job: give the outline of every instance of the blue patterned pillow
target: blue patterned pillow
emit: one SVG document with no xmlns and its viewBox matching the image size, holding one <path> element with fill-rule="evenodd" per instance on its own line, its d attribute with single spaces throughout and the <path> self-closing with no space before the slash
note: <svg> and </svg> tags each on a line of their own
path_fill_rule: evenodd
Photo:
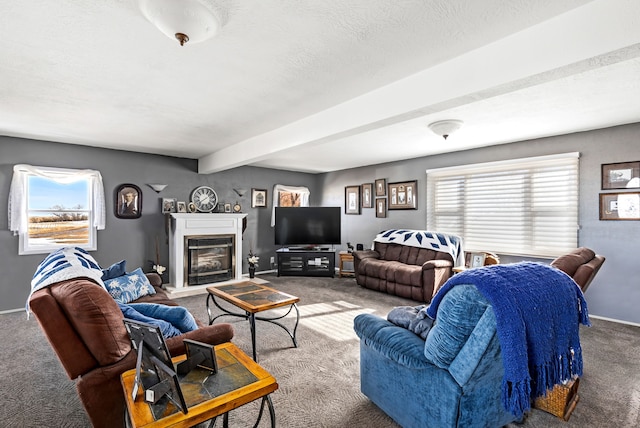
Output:
<svg viewBox="0 0 640 428">
<path fill-rule="evenodd" d="M 118 303 L 125 304 L 129 303 L 143 296 L 155 294 L 155 290 L 146 277 L 141 268 L 139 268 L 129 273 L 103 282 L 104 283 L 109 293 Z"/>
</svg>

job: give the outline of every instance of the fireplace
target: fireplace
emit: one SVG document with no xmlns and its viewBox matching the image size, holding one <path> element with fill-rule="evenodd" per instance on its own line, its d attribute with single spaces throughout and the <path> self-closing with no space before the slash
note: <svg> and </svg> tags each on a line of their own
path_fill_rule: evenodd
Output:
<svg viewBox="0 0 640 428">
<path fill-rule="evenodd" d="M 199 285 L 231 280 L 234 276 L 234 266 L 235 262 L 234 251 L 234 235 L 209 235 L 207 236 L 185 236 L 185 251 L 184 276 L 186 279 L 187 286 Z"/>
<path fill-rule="evenodd" d="M 209 284 L 238 281 L 242 280 L 242 223 L 247 214 L 240 214 L 218 213 L 213 214 L 199 213 L 172 213 L 169 240 L 169 273 L 170 283 L 167 288 L 171 294 L 178 293 L 184 293 L 200 289 L 204 292 Z"/>
</svg>

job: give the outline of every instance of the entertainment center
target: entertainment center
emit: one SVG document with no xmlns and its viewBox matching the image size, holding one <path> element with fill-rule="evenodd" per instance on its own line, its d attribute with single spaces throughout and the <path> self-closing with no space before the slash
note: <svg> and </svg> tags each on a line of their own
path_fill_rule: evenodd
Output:
<svg viewBox="0 0 640 428">
<path fill-rule="evenodd" d="M 335 273 L 335 250 L 332 246 L 341 242 L 341 207 L 276 207 L 275 214 L 275 244 L 284 246 L 276 251 L 277 259 L 278 276 L 328 276 L 333 277 Z"/>
<path fill-rule="evenodd" d="M 277 260 L 278 276 L 326 276 L 333 277 L 335 272 L 335 250 L 331 249 L 312 249 L 282 248 L 277 251 Z"/>
</svg>

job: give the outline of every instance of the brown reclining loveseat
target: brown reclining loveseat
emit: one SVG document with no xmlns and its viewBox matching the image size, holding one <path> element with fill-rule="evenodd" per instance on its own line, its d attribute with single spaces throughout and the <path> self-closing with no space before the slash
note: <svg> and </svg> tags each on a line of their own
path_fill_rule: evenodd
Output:
<svg viewBox="0 0 640 428">
<path fill-rule="evenodd" d="M 374 249 L 353 252 L 356 283 L 362 287 L 423 302 L 430 302 L 433 296 L 451 275 L 454 264 L 452 257 L 449 253 L 430 249 L 392 243 L 374 242 Z"/>
</svg>

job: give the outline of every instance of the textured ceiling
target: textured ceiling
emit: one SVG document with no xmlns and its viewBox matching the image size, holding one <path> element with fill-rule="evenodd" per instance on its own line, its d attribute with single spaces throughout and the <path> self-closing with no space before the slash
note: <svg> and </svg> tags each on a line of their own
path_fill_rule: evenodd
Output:
<svg viewBox="0 0 640 428">
<path fill-rule="evenodd" d="M 445 152 L 640 121 L 640 3 L 635 0 L 402 0 L 308 0 L 202 1 L 222 18 L 223 25 L 215 39 L 183 47 L 162 34 L 143 17 L 135 0 L 72 1 L 22 0 L 0 4 L 0 135 L 12 136 L 200 159 L 199 172 L 206 173 L 247 165 L 315 172 L 330 171 Z M 446 118 L 462 119 L 466 125 L 446 141 L 428 131 L 427 123 Z"/>
</svg>

